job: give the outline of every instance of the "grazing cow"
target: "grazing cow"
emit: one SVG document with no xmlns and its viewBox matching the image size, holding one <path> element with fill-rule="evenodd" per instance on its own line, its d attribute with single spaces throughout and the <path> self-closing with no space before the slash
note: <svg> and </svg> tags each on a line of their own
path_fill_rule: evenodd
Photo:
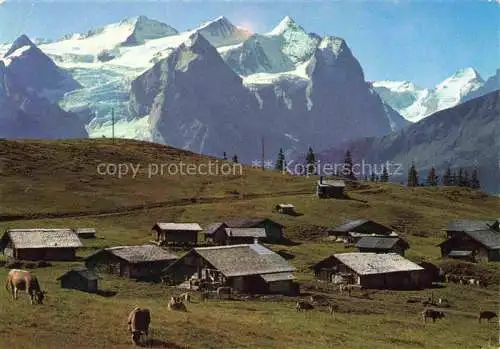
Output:
<svg viewBox="0 0 500 349">
<path fill-rule="evenodd" d="M 10 291 L 14 300 L 17 300 L 18 296 L 18 291 L 22 290 L 26 291 L 30 298 L 30 303 L 34 304 L 36 300 L 36 304 L 43 304 L 43 300 L 46 292 L 41 290 L 40 285 L 36 276 L 31 275 L 30 272 L 16 269 L 13 269 L 9 271 L 6 282 L 6 288 L 8 292 Z"/>
<path fill-rule="evenodd" d="M 172 296 L 168 304 L 168 309 L 170 310 L 174 310 L 187 312 L 187 309 L 185 305 L 182 300 L 178 297 L 176 297 Z"/>
<path fill-rule="evenodd" d="M 468 284 L 473 286 L 476 285 L 476 279 L 471 278 L 471 279 L 468 280 Z"/>
<path fill-rule="evenodd" d="M 338 309 L 338 306 L 335 304 L 330 304 L 332 303 L 328 304 L 328 313 L 334 317 L 335 317 L 335 311 L 339 310 Z"/>
<path fill-rule="evenodd" d="M 206 290 L 202 292 L 201 292 L 200 296 L 200 300 L 203 301 L 207 301 L 210 295 L 210 291 Z"/>
<path fill-rule="evenodd" d="M 306 301 L 297 300 L 296 307 L 296 311 L 299 312 L 303 310 L 305 310 L 305 311 L 314 309 L 314 306 L 310 303 Z"/>
<path fill-rule="evenodd" d="M 228 296 L 228 299 L 231 299 L 232 297 L 233 289 L 230 287 L 220 287 L 218 288 L 217 289 L 217 295 L 219 299 L 222 299 L 222 297 L 224 294 Z"/>
<path fill-rule="evenodd" d="M 436 319 L 444 318 L 445 316 L 445 314 L 443 312 L 434 310 L 432 309 L 426 309 L 421 313 L 423 318 L 424 322 L 426 322 L 427 318 L 431 318 L 435 323 Z"/>
<path fill-rule="evenodd" d="M 178 297 L 181 299 L 186 303 L 191 303 L 191 294 L 188 292 L 184 293 L 183 293 Z"/>
<path fill-rule="evenodd" d="M 136 306 L 130 313 L 128 317 L 128 328 L 131 334 L 131 340 L 134 345 L 139 345 L 140 340 L 142 333 L 147 337 L 149 334 L 149 326 L 151 321 L 150 310 L 146 308 L 142 309 Z"/>
<path fill-rule="evenodd" d="M 479 313 L 479 315 L 478 320 L 480 324 L 482 319 L 487 319 L 485 320 L 489 321 L 494 318 L 499 316 L 494 312 L 490 311 L 483 311 Z"/>
</svg>

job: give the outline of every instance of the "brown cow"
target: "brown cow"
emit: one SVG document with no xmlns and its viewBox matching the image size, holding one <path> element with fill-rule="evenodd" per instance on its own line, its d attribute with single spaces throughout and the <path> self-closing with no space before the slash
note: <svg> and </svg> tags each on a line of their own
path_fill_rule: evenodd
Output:
<svg viewBox="0 0 500 349">
<path fill-rule="evenodd" d="M 478 320 L 480 324 L 482 319 L 487 319 L 485 320 L 489 321 L 494 318 L 499 316 L 494 312 L 490 311 L 483 311 L 479 313 L 479 315 Z"/>
<path fill-rule="evenodd" d="M 136 307 L 130 313 L 128 317 L 128 328 L 131 334 L 131 340 L 134 345 L 139 345 L 140 339 L 142 334 L 146 334 L 146 338 L 149 334 L 149 327 L 151 320 L 150 310 L 146 308 L 143 309 Z"/>
<path fill-rule="evenodd" d="M 437 318 L 438 319 L 446 317 L 445 316 L 445 314 L 443 312 L 434 310 L 432 309 L 426 309 L 421 313 L 423 318 L 424 322 L 426 322 L 427 318 L 431 318 L 433 322 L 435 322 Z"/>
<path fill-rule="evenodd" d="M 27 292 L 30 297 L 30 303 L 34 304 L 36 300 L 36 304 L 43 304 L 43 300 L 46 292 L 41 290 L 40 285 L 36 276 L 31 275 L 28 271 L 16 269 L 13 269 L 9 271 L 6 282 L 6 288 L 8 292 L 10 291 L 14 300 L 17 300 L 18 296 L 18 291 L 22 290 Z"/>
</svg>

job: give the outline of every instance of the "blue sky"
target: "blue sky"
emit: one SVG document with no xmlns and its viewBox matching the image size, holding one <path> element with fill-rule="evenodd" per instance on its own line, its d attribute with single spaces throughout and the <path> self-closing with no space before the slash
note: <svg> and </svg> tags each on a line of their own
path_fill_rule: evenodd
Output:
<svg viewBox="0 0 500 349">
<path fill-rule="evenodd" d="M 308 31 L 323 35 L 328 34 L 344 37 L 363 67 L 367 80 L 410 80 L 424 87 L 431 87 L 461 68 L 472 66 L 485 78 L 493 74 L 500 65 L 500 7 L 499 3 L 477 0 L 439 0 L 417 1 L 396 0 L 386 1 L 307 1 L 303 0 L 279 1 L 198 1 L 138 1 L 124 0 L 104 1 L 62 0 L 47 1 L 7 0 L 0 8 L 0 42 L 9 42 L 23 32 L 32 37 L 57 38 L 66 33 L 79 32 L 141 14 L 167 23 L 180 31 L 194 28 L 204 21 L 223 15 L 227 17 L 235 24 L 250 27 L 253 31 L 264 32 L 271 30 L 287 14 Z"/>
</svg>

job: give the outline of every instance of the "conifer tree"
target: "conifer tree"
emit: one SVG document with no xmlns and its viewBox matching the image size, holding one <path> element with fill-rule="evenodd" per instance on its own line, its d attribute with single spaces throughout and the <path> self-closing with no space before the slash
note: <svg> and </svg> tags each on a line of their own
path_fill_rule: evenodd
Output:
<svg viewBox="0 0 500 349">
<path fill-rule="evenodd" d="M 429 171 L 427 179 L 427 184 L 430 186 L 437 186 L 438 184 L 438 176 L 436 175 L 436 171 L 434 167 L 432 167 Z"/>
<path fill-rule="evenodd" d="M 308 152 L 306 156 L 307 175 L 314 174 L 316 174 L 316 169 L 315 171 L 316 164 L 315 155 L 311 147 L 310 146 Z"/>
<path fill-rule="evenodd" d="M 387 182 L 389 181 L 389 177 L 387 169 L 384 164 L 383 167 L 382 173 L 380 179 L 381 182 Z"/>
<path fill-rule="evenodd" d="M 376 176 L 374 172 L 372 172 L 371 175 L 370 181 L 375 182 L 376 180 Z"/>
<path fill-rule="evenodd" d="M 342 174 L 344 176 L 351 179 L 356 179 L 356 177 L 354 173 L 353 172 L 353 162 L 350 150 L 347 150 L 345 156 L 343 169 Z"/>
<path fill-rule="evenodd" d="M 238 163 L 238 157 L 235 153 L 235 155 L 233 155 L 232 160 L 234 163 Z"/>
<path fill-rule="evenodd" d="M 283 171 L 285 164 L 285 156 L 282 148 L 280 148 L 278 155 L 277 161 L 275 167 L 277 170 L 282 171 Z"/>
<path fill-rule="evenodd" d="M 450 186 L 451 184 L 451 179 L 452 175 L 451 173 L 451 169 L 448 167 L 444 173 L 442 179 L 442 185 L 445 186 Z"/>
<path fill-rule="evenodd" d="M 474 169 L 471 175 L 470 186 L 471 188 L 475 189 L 479 189 L 480 187 L 480 183 L 478 177 L 478 173 L 477 168 L 474 168 Z"/>
<path fill-rule="evenodd" d="M 223 152 L 223 160 L 227 160 L 227 153 L 225 152 Z"/>
<path fill-rule="evenodd" d="M 414 187 L 419 186 L 418 179 L 418 174 L 413 161 L 412 164 L 408 172 L 408 179 L 407 186 L 410 187 Z"/>
</svg>

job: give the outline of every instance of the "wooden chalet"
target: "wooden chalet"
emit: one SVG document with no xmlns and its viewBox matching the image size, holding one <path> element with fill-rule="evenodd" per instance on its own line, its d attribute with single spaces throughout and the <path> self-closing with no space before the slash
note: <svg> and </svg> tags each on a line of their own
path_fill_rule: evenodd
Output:
<svg viewBox="0 0 500 349">
<path fill-rule="evenodd" d="M 81 241 L 72 229 L 9 229 L 4 234 L 0 240 L 0 248 L 5 256 L 12 259 L 37 261 L 41 260 L 64 261 L 74 260 L 76 257 L 76 250 L 82 246 Z"/>
<path fill-rule="evenodd" d="M 344 282 L 355 284 L 364 288 L 375 289 L 421 289 L 429 286 L 432 282 L 424 268 L 406 259 L 400 255 L 395 253 L 356 253 L 346 253 L 334 254 L 319 262 L 312 267 L 318 280 L 337 283 Z"/>
<path fill-rule="evenodd" d="M 321 176 L 320 179 L 317 183 L 316 188 L 316 196 L 319 198 L 345 198 L 345 190 L 346 184 L 344 180 L 324 180 Z"/>
<path fill-rule="evenodd" d="M 500 232 L 498 220 L 485 221 L 473 220 L 453 220 L 445 228 L 447 239 L 438 245 L 440 247 L 442 257 L 464 260 L 474 262 L 500 261 Z"/>
<path fill-rule="evenodd" d="M 101 250 L 93 254 L 85 259 L 85 264 L 89 269 L 135 279 L 159 279 L 160 272 L 169 265 L 179 258 L 176 255 L 156 245 L 138 245 L 136 246 L 122 246 L 107 248 Z"/>
<path fill-rule="evenodd" d="M 94 293 L 98 291 L 98 277 L 93 270 L 90 270 L 83 266 L 72 269 L 61 276 L 56 280 L 60 281 L 62 288 L 80 290 L 85 292 Z"/>
<path fill-rule="evenodd" d="M 393 229 L 371 220 L 365 219 L 358 219 L 356 220 L 349 220 L 338 226 L 328 230 L 327 235 L 331 237 L 335 237 L 337 240 L 341 240 L 345 242 L 356 243 L 363 237 L 373 236 L 377 237 L 384 236 L 396 237 L 399 235 L 391 230 Z"/>
<path fill-rule="evenodd" d="M 272 220 L 267 218 L 255 217 L 248 217 L 244 218 L 235 218 L 225 221 L 227 228 L 264 228 L 266 236 L 262 240 L 270 243 L 279 242 L 283 240 L 284 234 L 284 227 L 283 225 Z"/>
<path fill-rule="evenodd" d="M 237 292 L 253 294 L 266 293 L 275 293 L 289 295 L 296 294 L 297 290 L 293 274 L 295 270 L 284 258 L 259 244 L 246 244 L 242 245 L 236 245 L 194 248 L 163 271 L 163 275 L 174 284 L 179 285 L 183 284 L 186 280 L 190 280 L 189 285 L 204 284 L 213 289 L 222 286 L 230 286 Z"/>
<path fill-rule="evenodd" d="M 152 232 L 156 243 L 160 245 L 196 245 L 198 242 L 198 234 L 203 231 L 199 224 L 195 223 L 157 223 L 152 227 Z"/>
<path fill-rule="evenodd" d="M 373 236 L 365 236 L 358 240 L 355 246 L 359 252 L 389 253 L 396 253 L 404 257 L 405 252 L 409 247 L 409 243 L 403 239 L 399 237 Z"/>
</svg>

